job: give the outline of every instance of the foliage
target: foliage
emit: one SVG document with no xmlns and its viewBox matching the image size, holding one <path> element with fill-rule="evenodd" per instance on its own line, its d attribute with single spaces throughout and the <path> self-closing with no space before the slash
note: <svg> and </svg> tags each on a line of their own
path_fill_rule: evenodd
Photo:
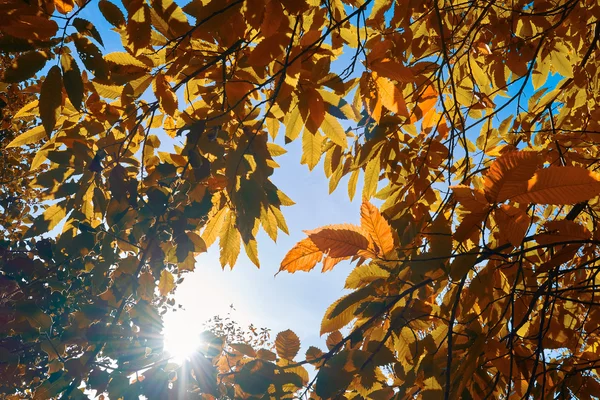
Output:
<svg viewBox="0 0 600 400">
<path fill-rule="evenodd" d="M 0 196 L 0 395 L 6 398 L 85 398 L 84 387 L 116 398 L 280 398 L 300 396 L 315 398 L 589 398 L 599 392 L 598 223 L 598 73 L 599 5 L 591 1 L 572 1 L 262 0 L 193 0 L 184 6 L 169 0 L 99 0 L 6 0 L 1 7 L 0 48 L 2 52 Z M 241 248 L 258 267 L 257 233 L 261 228 L 274 240 L 288 230 L 281 209 L 294 203 L 269 180 L 284 149 L 274 141 L 280 135 L 302 142 L 302 163 L 312 170 L 322 161 L 332 192 L 346 176 L 351 199 L 362 181 L 361 225 L 333 225 L 311 231 L 282 260 L 281 272 L 311 271 L 320 261 L 324 272 L 346 259 L 356 263 L 345 284 L 352 291 L 328 308 L 320 332 L 327 335 L 327 349 L 312 347 L 299 357 L 300 340 L 291 330 L 278 333 L 273 346 L 248 340 L 236 343 L 206 332 L 203 348 L 181 367 L 162 357 L 161 316 L 176 303 L 172 295 L 186 272 L 194 269 L 194 257 L 219 240 L 221 265 L 233 267 Z M 105 51 L 102 26 L 109 22 L 123 43 L 117 51 Z M 94 22 L 82 18 L 82 10 L 93 10 Z M 318 370 L 312 379 L 305 367 L 309 364 Z"/>
</svg>

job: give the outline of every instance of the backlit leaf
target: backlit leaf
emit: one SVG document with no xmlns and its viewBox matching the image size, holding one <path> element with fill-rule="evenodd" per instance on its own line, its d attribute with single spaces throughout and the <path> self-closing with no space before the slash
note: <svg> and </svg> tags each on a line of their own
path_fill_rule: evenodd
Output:
<svg viewBox="0 0 600 400">
<path fill-rule="evenodd" d="M 540 158 L 537 152 L 530 151 L 517 151 L 506 153 L 496 159 L 491 165 L 485 177 L 484 184 L 485 195 L 491 203 L 502 202 L 523 191 L 527 186 L 527 182 L 534 174 L 540 164 Z"/>
<path fill-rule="evenodd" d="M 290 330 L 279 332 L 275 340 L 275 347 L 277 351 L 278 356 L 285 359 L 289 360 L 293 360 L 300 348 L 300 340 L 294 332 Z"/>
<path fill-rule="evenodd" d="M 279 271 L 287 271 L 291 273 L 298 271 L 309 271 L 313 269 L 319 261 L 320 262 L 323 256 L 323 252 L 314 244 L 310 238 L 306 238 L 297 243 L 286 255 L 281 263 Z"/>
<path fill-rule="evenodd" d="M 175 286 L 175 282 L 173 274 L 165 269 L 161 273 L 159 282 L 158 287 L 159 291 L 162 296 L 167 296 L 171 290 L 173 290 Z"/>
<path fill-rule="evenodd" d="M 588 200 L 600 194 L 600 175 L 584 168 L 571 166 L 550 166 L 550 167 L 538 170 L 527 182 L 526 186 L 519 191 L 516 190 L 510 194 L 510 200 L 521 203 L 552 204 L 567 205 L 571 205 Z"/>
<path fill-rule="evenodd" d="M 391 228 L 389 224 L 381 214 L 377 208 L 367 201 L 362 203 L 361 210 L 361 227 L 365 232 L 366 236 L 370 239 L 376 247 L 376 252 L 383 256 L 394 249 L 394 241 Z"/>
<path fill-rule="evenodd" d="M 310 239 L 320 251 L 326 253 L 331 257 L 348 257 L 358 255 L 362 250 L 368 250 L 369 242 L 360 228 L 354 225 L 344 224 L 339 225 L 331 225 L 315 230 L 306 232 Z"/>
<path fill-rule="evenodd" d="M 43 139 L 43 138 L 47 137 L 46 131 L 42 125 L 39 125 L 23 133 L 18 136 L 12 141 L 7 145 L 7 148 L 16 147 L 36 143 Z"/>
</svg>

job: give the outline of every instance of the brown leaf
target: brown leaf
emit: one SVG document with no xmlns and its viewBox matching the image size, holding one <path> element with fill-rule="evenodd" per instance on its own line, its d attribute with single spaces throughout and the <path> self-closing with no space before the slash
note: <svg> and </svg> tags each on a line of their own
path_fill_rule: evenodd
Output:
<svg viewBox="0 0 600 400">
<path fill-rule="evenodd" d="M 80 110 L 83 97 L 84 88 L 80 70 L 77 64 L 71 55 L 67 53 L 63 53 L 61 56 L 61 63 L 64 85 L 69 99 L 74 107 L 78 110 Z"/>
<path fill-rule="evenodd" d="M 41 120 L 48 136 L 51 136 L 52 131 L 53 131 L 60 113 L 60 108 L 62 104 L 62 80 L 60 68 L 55 65 L 49 71 L 41 87 L 39 105 Z"/>
</svg>

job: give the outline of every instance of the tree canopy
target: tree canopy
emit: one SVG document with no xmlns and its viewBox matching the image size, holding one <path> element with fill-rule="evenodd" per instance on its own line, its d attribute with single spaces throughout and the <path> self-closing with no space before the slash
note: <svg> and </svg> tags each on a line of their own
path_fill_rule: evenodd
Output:
<svg viewBox="0 0 600 400">
<path fill-rule="evenodd" d="M 111 399 L 224 398 L 330 398 L 379 399 L 590 398 L 600 393 L 600 230 L 598 222 L 600 115 L 599 5 L 596 1 L 525 0 L 193 0 L 186 4 L 169 0 L 6 0 L 0 4 L 0 144 L 0 398 L 87 398 L 89 391 Z M 185 273 L 194 270 L 195 256 L 219 241 L 221 266 L 234 267 L 241 248 L 258 267 L 257 233 L 262 229 L 272 240 L 289 231 L 281 208 L 294 202 L 270 181 L 286 142 L 302 141 L 302 162 L 311 170 L 322 164 L 332 192 L 346 182 L 350 199 L 361 195 L 360 226 L 346 224 L 316 227 L 281 260 L 280 274 L 311 270 L 320 262 L 324 273 L 346 259 L 354 264 L 344 285 L 351 291 L 327 309 L 321 327 L 328 348 L 311 347 L 300 356 L 300 338 L 290 330 L 278 333 L 274 340 L 247 340 L 223 328 L 204 333 L 203 347 L 181 366 L 168 361 L 162 352 L 162 315 L 177 304 L 174 294 Z M 102 41 L 107 24 L 120 36 L 121 44 Z"/>
</svg>

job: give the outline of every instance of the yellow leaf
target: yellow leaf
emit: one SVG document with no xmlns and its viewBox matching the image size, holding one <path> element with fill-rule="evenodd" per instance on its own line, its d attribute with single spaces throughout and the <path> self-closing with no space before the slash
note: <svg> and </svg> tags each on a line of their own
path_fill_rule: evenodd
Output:
<svg viewBox="0 0 600 400">
<path fill-rule="evenodd" d="M 402 93 L 394 83 L 388 79 L 383 77 L 377 77 L 375 81 L 378 91 L 379 97 L 383 106 L 392 112 L 407 118 L 410 116 Z"/>
<path fill-rule="evenodd" d="M 302 143 L 302 147 L 303 151 L 301 159 L 301 164 L 307 164 L 311 171 L 318 163 L 322 155 L 321 146 L 323 139 L 322 135 L 318 132 L 314 133 L 314 134 L 309 131 L 305 129 L 303 134 Z"/>
<path fill-rule="evenodd" d="M 175 286 L 174 278 L 173 274 L 165 269 L 161 273 L 159 282 L 158 287 L 159 291 L 162 296 L 166 296 Z"/>
<path fill-rule="evenodd" d="M 205 243 L 207 248 L 211 246 L 215 241 L 221 229 L 224 219 L 227 214 L 227 208 L 220 208 L 214 215 L 210 217 L 207 224 L 203 231 L 201 236 Z"/>
<path fill-rule="evenodd" d="M 21 146 L 35 143 L 41 140 L 46 137 L 47 137 L 45 129 L 42 125 L 39 125 L 23 133 L 18 136 L 7 145 L 7 148 L 17 147 Z"/>
<path fill-rule="evenodd" d="M 119 98 L 122 94 L 123 88 L 122 86 L 112 85 L 105 85 L 98 82 L 93 81 L 92 84 L 99 96 L 106 98 L 113 99 Z"/>
<path fill-rule="evenodd" d="M 240 251 L 240 234 L 236 226 L 236 216 L 234 212 L 229 212 L 220 232 L 220 240 L 219 244 L 220 248 L 220 262 L 223 269 L 227 264 L 232 268 L 234 266 Z"/>
<path fill-rule="evenodd" d="M 257 242 L 255 239 L 251 239 L 246 243 L 247 242 L 243 242 L 245 250 L 248 257 L 258 268 L 260 268 L 260 264 L 258 256 Z"/>
<path fill-rule="evenodd" d="M 569 52 L 568 48 L 563 44 L 559 42 L 554 42 L 554 49 L 549 53 L 549 57 L 552 64 L 556 72 L 566 78 L 573 78 L 573 68 L 567 56 Z"/>
<path fill-rule="evenodd" d="M 300 115 L 299 107 L 296 106 L 286 115 L 285 120 L 285 128 L 286 126 L 285 135 L 287 140 L 292 141 L 298 137 L 301 132 L 304 125 L 302 119 Z"/>
<path fill-rule="evenodd" d="M 321 251 L 328 254 L 328 256 L 335 258 L 356 256 L 362 251 L 368 250 L 369 242 L 364 233 L 358 226 L 347 224 L 341 224 L 339 225 L 331 225 L 311 231 L 306 232 L 310 239 L 316 246 Z"/>
<path fill-rule="evenodd" d="M 347 143 L 346 134 L 343 128 L 337 119 L 327 112 L 324 119 L 321 124 L 321 128 L 326 137 L 339 146 L 343 148 L 347 148 Z"/>
<path fill-rule="evenodd" d="M 150 68 L 145 64 L 135 57 L 126 52 L 113 52 L 104 56 L 104 59 L 119 65 L 130 66 L 134 66 L 142 68 L 149 70 Z"/>
<path fill-rule="evenodd" d="M 313 269 L 317 263 L 321 261 L 323 254 L 310 238 L 306 238 L 297 243 L 286 255 L 281 263 L 279 272 L 286 270 L 291 273 L 298 271 L 309 271 Z"/>
<path fill-rule="evenodd" d="M 374 196 L 377 191 L 378 184 L 379 180 L 380 166 L 379 154 L 370 160 L 367 164 L 365 168 L 364 183 L 362 195 L 363 200 L 367 200 Z"/>
<path fill-rule="evenodd" d="M 287 330 L 279 333 L 278 334 L 275 341 L 275 346 L 277 353 L 279 357 L 292 361 L 297 354 L 300 348 L 300 341 L 298 336 L 291 330 Z"/>
<path fill-rule="evenodd" d="M 345 282 L 345 289 L 356 289 L 377 279 L 385 279 L 389 277 L 390 273 L 377 265 L 374 261 L 373 263 L 358 266 L 350 273 Z"/>
<path fill-rule="evenodd" d="M 359 302 L 352 304 L 348 307 L 342 312 L 337 315 L 333 318 L 328 318 L 328 317 L 338 305 L 342 299 L 339 299 L 330 305 L 326 311 L 323 318 L 321 323 L 320 334 L 321 335 L 335 331 L 341 329 L 347 325 L 355 318 L 354 314 L 360 304 Z"/>
<path fill-rule="evenodd" d="M 589 200 L 594 197 L 600 194 L 600 174 L 588 170 L 584 168 L 572 166 L 550 166 L 552 167 L 538 170 L 534 175 L 527 183 L 525 191 L 511 193 L 510 200 L 522 203 L 551 204 L 560 205 L 571 205 Z"/>
<path fill-rule="evenodd" d="M 383 257 L 394 249 L 394 241 L 391 228 L 386 219 L 382 216 L 377 208 L 368 201 L 364 201 L 361 207 L 361 226 L 369 239 L 376 247 L 375 252 Z"/>
<path fill-rule="evenodd" d="M 65 218 L 67 213 L 63 203 L 58 203 L 54 204 L 47 208 L 43 214 L 43 220 L 48 222 L 47 231 L 49 231 L 53 229 Z"/>
</svg>

